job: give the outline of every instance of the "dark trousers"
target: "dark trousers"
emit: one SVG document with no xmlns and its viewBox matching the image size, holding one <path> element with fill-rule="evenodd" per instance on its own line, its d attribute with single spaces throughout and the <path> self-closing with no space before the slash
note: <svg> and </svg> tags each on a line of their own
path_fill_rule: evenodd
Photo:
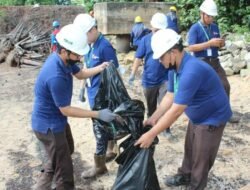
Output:
<svg viewBox="0 0 250 190">
<path fill-rule="evenodd" d="M 219 59 L 217 58 L 202 58 L 202 60 L 206 62 L 211 66 L 213 67 L 213 68 L 216 72 L 221 80 L 222 83 L 227 95 L 228 95 L 229 98 L 230 94 L 230 85 L 226 75 L 225 71 L 221 65 Z"/>
<path fill-rule="evenodd" d="M 184 152 L 184 156 L 181 168 L 177 169 L 179 174 L 184 174 L 191 177 L 190 190 L 202 190 L 206 187 L 208 178 L 208 174 L 214 163 L 219 147 L 224 130 L 225 124 L 219 126 L 219 127 L 200 125 L 194 125 L 190 122 L 189 122 L 186 134 Z"/>
<path fill-rule="evenodd" d="M 149 117 L 154 113 L 157 108 L 158 103 L 159 104 L 166 93 L 167 91 L 167 84 L 165 83 L 163 84 L 161 84 L 161 85 L 149 88 L 144 88 L 143 90 L 147 105 L 148 113 L 147 111 L 147 116 Z"/>
<path fill-rule="evenodd" d="M 73 166 L 72 162 L 71 155 L 74 151 L 74 143 L 73 138 L 70 127 L 71 126 L 67 125 L 64 130 L 63 132 L 57 133 L 53 133 L 50 129 L 47 134 L 39 133 L 40 132 L 35 132 L 36 137 L 41 141 L 44 146 L 45 149 L 48 157 L 48 159 L 44 166 L 44 172 L 49 173 L 53 173 L 56 179 L 56 189 L 59 190 L 73 190 L 74 188 Z"/>
<path fill-rule="evenodd" d="M 147 105 L 147 111 L 148 109 L 147 116 L 149 117 L 156 111 L 158 103 L 159 105 L 161 101 L 165 95 L 167 91 L 167 83 L 162 83 L 164 84 L 154 87 L 148 88 L 144 88 L 143 91 L 146 101 Z M 170 128 L 167 128 L 166 131 L 169 132 L 170 132 Z"/>
</svg>

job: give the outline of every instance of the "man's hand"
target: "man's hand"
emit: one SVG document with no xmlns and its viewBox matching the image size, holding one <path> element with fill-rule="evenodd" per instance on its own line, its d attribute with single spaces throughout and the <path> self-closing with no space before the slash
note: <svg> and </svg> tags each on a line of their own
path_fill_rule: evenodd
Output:
<svg viewBox="0 0 250 190">
<path fill-rule="evenodd" d="M 209 40 L 210 47 L 222 47 L 222 44 L 224 44 L 224 39 L 218 38 L 211 38 L 213 39 Z"/>
<path fill-rule="evenodd" d="M 102 72 L 105 68 L 109 66 L 109 62 L 103 62 L 102 64 L 98 66 L 100 68 L 100 72 Z"/>
<path fill-rule="evenodd" d="M 99 111 L 98 112 L 98 116 L 97 118 L 101 120 L 106 122 L 110 122 L 117 118 L 118 116 L 112 112 L 108 109 L 104 109 Z"/>
<path fill-rule="evenodd" d="M 148 132 L 144 134 L 138 139 L 134 145 L 135 146 L 140 145 L 140 148 L 149 148 L 153 141 L 156 136 L 157 135 L 152 134 L 151 130 L 150 132 L 149 130 Z"/>
<path fill-rule="evenodd" d="M 149 125 L 154 126 L 157 122 L 156 118 L 155 120 L 152 116 L 148 118 L 148 119 L 143 122 L 144 127 L 145 126 Z"/>
<path fill-rule="evenodd" d="M 130 86 L 133 86 L 133 83 L 135 79 L 135 75 L 133 74 L 131 74 L 129 78 L 129 81 L 128 82 Z"/>
</svg>

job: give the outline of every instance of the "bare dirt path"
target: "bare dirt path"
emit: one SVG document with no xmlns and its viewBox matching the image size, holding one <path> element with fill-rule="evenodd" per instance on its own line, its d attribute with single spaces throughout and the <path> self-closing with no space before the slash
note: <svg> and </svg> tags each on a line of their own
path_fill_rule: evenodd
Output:
<svg viewBox="0 0 250 190">
<path fill-rule="evenodd" d="M 33 184 L 34 184 L 43 160 L 40 146 L 32 132 L 30 125 L 30 119 L 33 101 L 33 90 L 35 79 L 40 69 L 33 68 L 11 68 L 4 64 L 0 64 L 0 125 L 1 129 L 0 136 L 0 190 L 29 190 Z M 228 124 L 225 130 L 222 143 L 214 166 L 209 176 L 209 180 L 207 190 L 234 190 L 239 189 L 250 182 L 250 82 L 250 78 L 242 78 L 238 76 L 233 76 L 228 78 L 231 84 L 231 102 L 233 109 L 241 114 L 241 119 L 239 124 Z M 114 162 L 107 164 L 109 171 L 109 175 L 97 178 L 96 180 L 83 180 L 80 176 L 81 172 L 92 165 L 95 146 L 95 142 L 90 119 L 69 119 L 71 125 L 75 143 L 75 152 L 73 156 L 75 175 L 75 182 L 77 189 L 88 190 L 109 190 L 114 182 L 118 165 Z M 159 135 L 160 142 L 156 149 L 155 156 L 156 167 L 158 176 L 162 190 L 175 189 L 186 189 L 186 187 L 170 188 L 166 187 L 163 183 L 164 176 L 174 174 L 181 164 L 183 153 L 183 145 L 187 119 L 183 115 L 172 128 L 173 137 L 170 141 Z M 129 93 L 133 98 L 143 99 L 143 95 L 141 89 L 140 82 L 138 79 L 133 88 L 128 88 Z M 88 108 L 87 103 L 83 104 L 78 101 L 79 88 L 80 82 L 75 80 L 72 104 L 78 106 Z M 123 80 L 127 81 L 128 73 L 126 73 Z"/>
</svg>

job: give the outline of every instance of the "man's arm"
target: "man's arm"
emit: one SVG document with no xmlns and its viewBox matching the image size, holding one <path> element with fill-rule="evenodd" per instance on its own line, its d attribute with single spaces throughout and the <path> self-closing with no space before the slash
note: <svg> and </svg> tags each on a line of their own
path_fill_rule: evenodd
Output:
<svg viewBox="0 0 250 190">
<path fill-rule="evenodd" d="M 98 116 L 98 111 L 94 111 L 86 110 L 79 108 L 71 106 L 67 106 L 65 107 L 59 107 L 60 110 L 63 115 L 69 117 L 87 118 L 97 118 Z"/>
<path fill-rule="evenodd" d="M 131 73 L 131 75 L 135 76 L 136 73 L 139 67 L 142 63 L 142 59 L 138 58 L 135 58 L 132 68 Z"/>
<path fill-rule="evenodd" d="M 162 116 L 154 127 L 150 130 L 152 135 L 155 136 L 156 136 L 161 132 L 165 130 L 165 129 L 170 127 L 179 117 L 184 111 L 186 109 L 187 105 L 183 105 L 177 104 L 174 103 L 168 111 Z"/>
<path fill-rule="evenodd" d="M 149 148 L 155 138 L 158 134 L 171 126 L 184 111 L 185 110 L 187 106 L 186 105 L 182 105 L 176 104 L 174 103 L 171 107 L 159 120 L 155 126 L 153 126 L 153 128 L 146 133 L 142 135 L 139 139 L 135 144 L 135 146 L 140 145 L 141 148 Z"/>
<path fill-rule="evenodd" d="M 207 49 L 211 47 L 217 47 L 219 48 L 224 46 L 224 40 L 220 38 L 212 38 L 212 39 L 206 42 L 201 43 L 197 44 L 189 45 L 187 49 L 188 49 L 188 51 L 194 52 L 201 51 L 205 49 Z"/>
<path fill-rule="evenodd" d="M 101 120 L 105 122 L 110 122 L 116 119 L 117 117 L 117 115 L 112 112 L 108 109 L 103 109 L 98 111 L 94 111 L 86 110 L 79 108 L 70 106 L 66 106 L 64 107 L 59 107 L 60 110 L 62 114 L 69 117 L 86 118 L 96 118 Z"/>
<path fill-rule="evenodd" d="M 102 64 L 95 67 L 89 69 L 85 69 L 85 68 L 81 70 L 77 73 L 74 75 L 77 79 L 82 80 L 80 79 L 85 79 L 93 76 L 101 72 L 109 65 L 108 62 L 106 62 L 102 63 Z"/>
<path fill-rule="evenodd" d="M 157 109 L 149 119 L 144 122 L 144 125 L 155 125 L 157 122 L 164 114 L 165 113 L 169 110 L 173 103 L 174 95 L 173 93 L 169 92 L 167 92 L 167 93 L 163 98 L 160 104 L 157 108 Z"/>
</svg>

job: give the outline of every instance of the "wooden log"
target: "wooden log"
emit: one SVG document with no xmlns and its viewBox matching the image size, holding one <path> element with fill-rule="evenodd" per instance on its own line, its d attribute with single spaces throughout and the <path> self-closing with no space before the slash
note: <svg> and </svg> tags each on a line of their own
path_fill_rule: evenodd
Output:
<svg viewBox="0 0 250 190">
<path fill-rule="evenodd" d="M 28 59 L 21 58 L 20 63 L 22 64 L 34 66 L 41 66 L 42 64 L 42 62 L 32 60 Z"/>
</svg>

